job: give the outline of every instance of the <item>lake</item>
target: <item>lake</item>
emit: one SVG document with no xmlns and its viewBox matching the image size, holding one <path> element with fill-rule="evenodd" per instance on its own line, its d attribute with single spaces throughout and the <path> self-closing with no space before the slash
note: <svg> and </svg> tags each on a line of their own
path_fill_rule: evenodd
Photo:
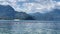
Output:
<svg viewBox="0 0 60 34">
<path fill-rule="evenodd" d="M 42 21 L 30 20 L 21 20 L 17 21 L 11 20 L 0 20 L 0 34 L 60 34 L 60 21 Z"/>
</svg>

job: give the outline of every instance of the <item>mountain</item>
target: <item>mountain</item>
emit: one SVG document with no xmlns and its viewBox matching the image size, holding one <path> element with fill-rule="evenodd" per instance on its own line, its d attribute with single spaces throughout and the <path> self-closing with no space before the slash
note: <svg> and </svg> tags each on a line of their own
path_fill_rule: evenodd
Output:
<svg viewBox="0 0 60 34">
<path fill-rule="evenodd" d="M 35 20 L 47 21 L 60 21 L 60 10 L 58 9 L 54 9 L 54 10 L 47 13 L 41 14 L 43 13 L 38 13 L 40 12 L 29 14 L 33 17 L 34 17 Z"/>
<path fill-rule="evenodd" d="M 7 5 L 0 5 L 0 19 L 7 19 L 5 20 L 10 19 L 8 20 L 14 19 L 14 11 L 15 11 L 11 6 Z"/>
<path fill-rule="evenodd" d="M 32 16 L 31 18 L 31 16 L 24 12 L 19 12 L 14 10 L 11 6 L 7 5 L 0 5 L 0 20 L 12 20 L 16 19 L 25 20 L 34 20 Z"/>
<path fill-rule="evenodd" d="M 34 20 L 33 17 L 32 17 L 28 14 L 24 12 L 17 12 L 16 10 L 15 15 L 16 20 L 17 19 L 24 20 Z"/>
</svg>

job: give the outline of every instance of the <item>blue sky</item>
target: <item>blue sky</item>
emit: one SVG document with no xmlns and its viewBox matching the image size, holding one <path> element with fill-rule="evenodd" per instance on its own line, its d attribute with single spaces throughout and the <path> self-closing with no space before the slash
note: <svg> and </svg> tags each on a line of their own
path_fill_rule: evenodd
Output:
<svg viewBox="0 0 60 34">
<path fill-rule="evenodd" d="M 0 4 L 3 5 L 9 5 L 13 7 L 16 11 L 21 12 L 22 11 L 28 13 L 33 13 L 38 12 L 43 13 L 48 12 L 54 9 L 55 9 L 58 5 L 60 10 L 60 0 L 0 0 Z"/>
</svg>

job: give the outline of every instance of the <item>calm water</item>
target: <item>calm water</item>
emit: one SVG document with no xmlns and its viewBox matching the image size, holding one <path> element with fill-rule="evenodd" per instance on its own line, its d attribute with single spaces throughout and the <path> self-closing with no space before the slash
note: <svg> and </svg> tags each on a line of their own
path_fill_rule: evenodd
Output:
<svg viewBox="0 0 60 34">
<path fill-rule="evenodd" d="M 0 20 L 0 34 L 60 34 L 60 21 L 35 21 L 27 20 L 23 21 L 25 20 L 17 21 L 10 20 L 8 21 L 4 20 Z"/>
</svg>

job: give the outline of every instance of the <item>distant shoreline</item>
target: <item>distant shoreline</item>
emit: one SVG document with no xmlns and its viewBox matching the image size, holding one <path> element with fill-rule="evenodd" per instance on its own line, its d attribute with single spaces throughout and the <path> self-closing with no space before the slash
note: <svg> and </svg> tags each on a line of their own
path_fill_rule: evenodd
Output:
<svg viewBox="0 0 60 34">
<path fill-rule="evenodd" d="M 17 22 L 28 23 L 60 23 L 60 21 L 46 21 L 34 20 L 0 20 L 0 22 Z"/>
</svg>

